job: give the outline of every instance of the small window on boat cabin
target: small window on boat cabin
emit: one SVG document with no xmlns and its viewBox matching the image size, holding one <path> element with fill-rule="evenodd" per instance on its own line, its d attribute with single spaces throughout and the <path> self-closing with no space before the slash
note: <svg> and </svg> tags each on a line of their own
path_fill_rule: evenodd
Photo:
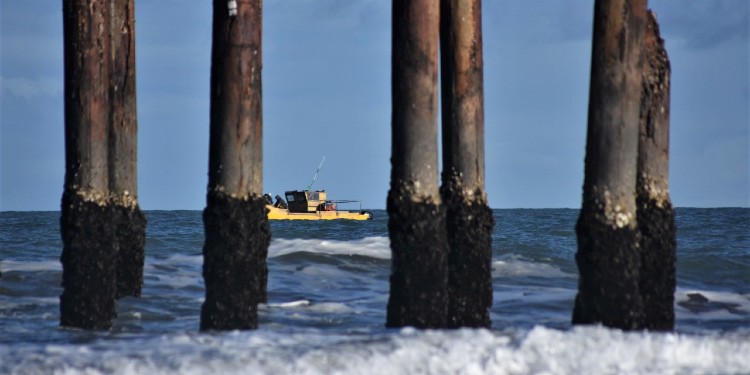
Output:
<svg viewBox="0 0 750 375">
<path fill-rule="evenodd" d="M 295 201 L 294 196 L 293 194 L 287 194 L 286 197 L 288 202 L 293 202 Z"/>
<path fill-rule="evenodd" d="M 319 196 L 318 192 L 309 192 L 308 195 L 308 200 L 319 200 Z"/>
</svg>

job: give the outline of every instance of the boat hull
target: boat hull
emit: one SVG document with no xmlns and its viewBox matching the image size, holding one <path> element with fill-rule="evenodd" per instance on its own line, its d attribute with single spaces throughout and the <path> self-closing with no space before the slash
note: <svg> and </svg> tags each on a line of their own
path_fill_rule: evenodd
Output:
<svg viewBox="0 0 750 375">
<path fill-rule="evenodd" d="M 322 211 L 299 213 L 291 213 L 286 209 L 275 207 L 271 205 L 267 205 L 269 220 L 358 220 L 360 221 L 372 219 L 372 214 L 368 211 Z"/>
</svg>

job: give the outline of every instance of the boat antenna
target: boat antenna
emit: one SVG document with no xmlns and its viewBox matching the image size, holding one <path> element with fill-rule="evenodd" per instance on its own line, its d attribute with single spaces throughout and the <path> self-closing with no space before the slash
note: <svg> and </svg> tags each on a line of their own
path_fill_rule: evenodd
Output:
<svg viewBox="0 0 750 375">
<path fill-rule="evenodd" d="M 312 186 L 314 183 L 317 177 L 318 173 L 322 166 L 324 162 L 326 157 L 324 155 L 322 159 L 322 160 L 317 169 L 314 175 L 313 179 L 309 185 L 308 184 L 307 190 L 310 191 Z"/>
</svg>

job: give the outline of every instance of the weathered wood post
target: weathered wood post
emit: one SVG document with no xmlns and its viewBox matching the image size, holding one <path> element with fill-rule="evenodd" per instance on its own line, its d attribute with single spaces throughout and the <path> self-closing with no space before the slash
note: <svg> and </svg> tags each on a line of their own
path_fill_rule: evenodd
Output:
<svg viewBox="0 0 750 375">
<path fill-rule="evenodd" d="M 491 234 L 494 220 L 485 194 L 483 64 L 481 21 L 481 0 L 441 0 L 441 27 L 440 31 L 442 103 L 442 139 L 443 165 L 441 194 L 447 212 L 446 219 L 449 246 L 448 259 L 448 327 L 490 327 L 489 311 L 492 303 L 491 248 Z"/>
<path fill-rule="evenodd" d="M 137 132 L 135 46 L 135 29 L 134 0 L 110 0 L 111 27 L 110 31 L 112 64 L 110 74 L 111 115 L 112 123 L 109 134 L 109 187 L 115 227 L 115 243 L 118 248 L 117 281 L 117 297 L 132 296 L 140 296 L 143 283 L 145 232 L 146 220 L 139 207 L 137 199 Z"/>
<path fill-rule="evenodd" d="M 109 82 L 110 78 L 110 0 L 65 0 L 63 4 L 64 48 L 65 73 L 64 78 L 66 173 L 61 208 L 61 231 L 63 243 L 63 250 L 61 255 L 63 292 L 60 298 L 61 325 L 92 329 L 107 329 L 115 315 L 116 275 L 117 255 L 115 241 L 115 232 L 109 200 L 108 133 L 110 110 Z"/>
<path fill-rule="evenodd" d="M 445 233 L 445 214 L 438 188 L 437 115 L 437 66 L 439 35 L 439 0 L 394 0 L 392 4 L 392 158 L 391 184 L 387 199 L 388 225 L 392 254 L 392 268 L 386 323 L 387 327 L 412 326 L 422 328 L 445 327 L 447 310 L 447 241 Z"/>
<path fill-rule="evenodd" d="M 262 0 L 214 0 L 211 84 L 209 179 L 206 208 L 203 214 L 205 237 L 203 274 L 206 286 L 206 298 L 201 311 L 201 330 L 257 329 L 257 304 L 266 300 L 267 267 L 266 259 L 270 238 L 270 233 L 262 190 L 262 159 L 261 44 Z"/>
<path fill-rule="evenodd" d="M 670 102 L 670 62 L 659 32 L 659 26 L 653 13 L 649 11 L 644 46 L 644 54 L 643 95 L 641 103 L 637 186 L 637 217 L 640 234 L 641 266 L 640 272 L 641 282 L 640 288 L 644 306 L 645 328 L 652 330 L 672 330 L 674 326 L 674 295 L 676 284 L 676 231 L 674 213 L 669 194 L 669 124 Z"/>
<path fill-rule="evenodd" d="M 572 321 L 575 325 L 601 323 L 606 326 L 624 329 L 637 329 L 643 326 L 643 303 L 639 289 L 640 275 L 640 255 L 638 247 L 635 192 L 638 145 L 638 131 L 642 73 L 642 50 L 646 19 L 646 0 L 596 0 L 595 5 L 584 186 L 582 207 L 576 227 L 578 246 L 576 259 L 580 274 L 578 294 L 576 298 Z"/>
</svg>

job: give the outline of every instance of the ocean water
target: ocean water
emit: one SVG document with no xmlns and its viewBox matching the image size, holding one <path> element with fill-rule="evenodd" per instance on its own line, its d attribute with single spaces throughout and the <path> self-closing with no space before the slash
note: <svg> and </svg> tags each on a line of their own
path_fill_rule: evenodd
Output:
<svg viewBox="0 0 750 375">
<path fill-rule="evenodd" d="M 146 211 L 148 222 L 143 297 L 121 299 L 112 331 L 94 332 L 59 327 L 60 263 L 59 212 L 0 212 L 0 374 L 490 374 L 750 374 L 750 209 L 677 209 L 678 243 L 676 329 L 671 333 L 637 332 L 627 333 L 598 326 L 571 326 L 570 319 L 577 283 L 575 223 L 578 212 L 570 209 L 494 210 L 496 225 L 493 235 L 493 277 L 492 329 L 426 330 L 384 328 L 390 266 L 386 211 L 374 211 L 375 220 L 364 222 L 271 222 L 273 237 L 269 251 L 269 304 L 261 306 L 259 330 L 204 333 L 198 331 L 204 286 L 201 274 L 203 230 L 200 211 Z"/>
</svg>

